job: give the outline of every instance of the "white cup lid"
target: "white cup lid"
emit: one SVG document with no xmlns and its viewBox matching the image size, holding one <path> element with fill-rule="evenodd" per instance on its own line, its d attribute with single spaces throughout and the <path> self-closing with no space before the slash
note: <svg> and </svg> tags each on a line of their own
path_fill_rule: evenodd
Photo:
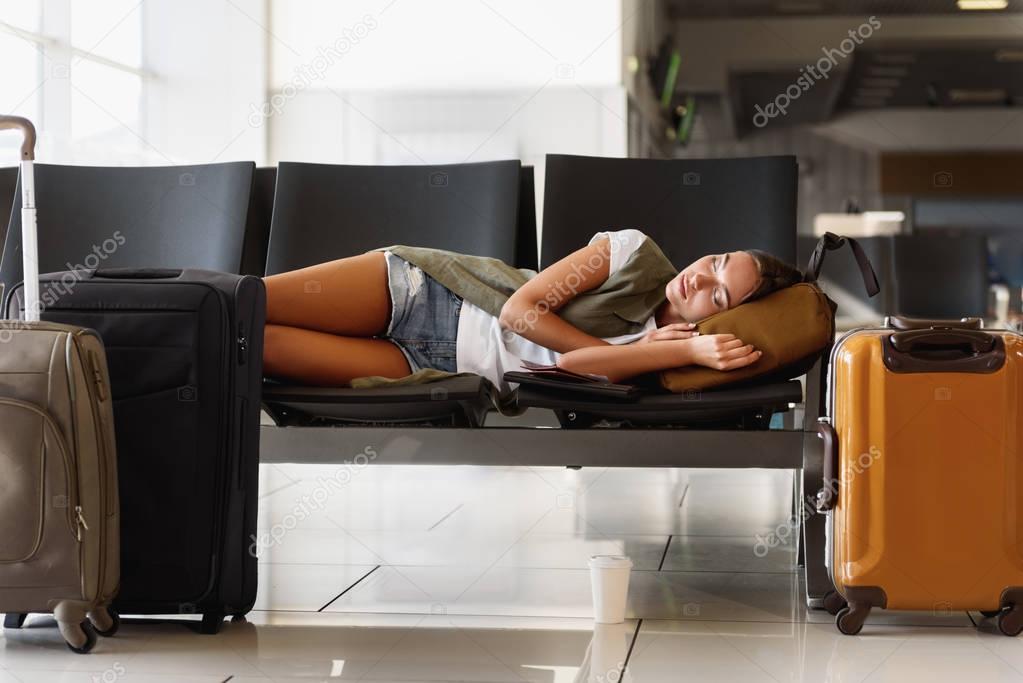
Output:
<svg viewBox="0 0 1023 683">
<path fill-rule="evenodd" d="M 633 563 L 629 557 L 622 555 L 595 555 L 590 557 L 588 565 L 592 569 L 632 569 Z"/>
</svg>

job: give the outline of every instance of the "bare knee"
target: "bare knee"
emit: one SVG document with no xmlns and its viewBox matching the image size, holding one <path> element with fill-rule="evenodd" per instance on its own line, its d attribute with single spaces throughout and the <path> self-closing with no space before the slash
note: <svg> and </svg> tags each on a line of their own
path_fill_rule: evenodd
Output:
<svg viewBox="0 0 1023 683">
<path fill-rule="evenodd" d="M 289 365 L 289 359 L 294 357 L 294 345 L 289 343 L 289 329 L 283 326 L 267 324 L 265 328 L 263 352 L 264 372 L 267 376 L 281 375 L 284 368 Z"/>
</svg>

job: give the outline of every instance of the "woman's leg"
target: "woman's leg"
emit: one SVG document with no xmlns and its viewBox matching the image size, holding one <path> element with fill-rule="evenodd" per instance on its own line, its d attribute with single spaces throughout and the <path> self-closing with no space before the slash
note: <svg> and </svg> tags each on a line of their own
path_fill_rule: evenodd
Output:
<svg viewBox="0 0 1023 683">
<path fill-rule="evenodd" d="M 384 252 L 370 252 L 357 256 L 338 260 L 265 278 L 267 293 L 267 321 L 264 350 L 264 371 L 267 376 L 311 385 L 336 386 L 347 384 L 353 378 L 367 376 L 404 377 L 412 372 L 403 353 L 390 341 L 371 338 L 386 332 L 391 314 L 391 302 Z"/>
<path fill-rule="evenodd" d="M 267 323 L 273 325 L 280 325 L 354 337 L 374 337 L 386 332 L 391 312 L 391 303 L 384 252 L 369 252 L 358 256 L 333 261 L 264 278 L 267 291 Z"/>
<path fill-rule="evenodd" d="M 347 337 L 294 327 L 271 324 L 265 328 L 264 371 L 266 376 L 308 385 L 329 386 L 343 386 L 356 377 L 377 376 L 396 378 L 407 376 L 412 372 L 404 355 L 392 342 L 382 339 Z"/>
</svg>

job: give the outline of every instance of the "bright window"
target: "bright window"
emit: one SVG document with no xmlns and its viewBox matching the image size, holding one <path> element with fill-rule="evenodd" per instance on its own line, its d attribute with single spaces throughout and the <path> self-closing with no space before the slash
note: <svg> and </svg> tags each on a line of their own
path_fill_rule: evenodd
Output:
<svg viewBox="0 0 1023 683">
<path fill-rule="evenodd" d="M 103 2 L 71 2 L 71 43 L 78 50 L 128 66 L 138 68 L 142 66 L 141 41 L 141 31 L 142 3 L 137 0 L 103 0 Z"/>
<path fill-rule="evenodd" d="M 38 123 L 40 107 L 41 83 L 40 73 L 41 55 L 36 44 L 7 33 L 0 33 L 0 63 L 9 66 L 3 70 L 3 87 L 0 87 L 0 112 L 25 116 Z M 5 135 L 3 139 L 6 143 L 9 136 Z"/>
<path fill-rule="evenodd" d="M 139 109 L 142 85 L 141 76 L 108 67 L 102 64 L 83 60 L 72 65 L 71 82 L 72 138 L 76 141 L 106 141 L 123 144 L 127 142 L 130 147 L 136 147 L 138 142 L 133 133 L 139 126 Z"/>
<path fill-rule="evenodd" d="M 39 160 L 52 163 L 127 164 L 140 162 L 145 155 L 142 107 L 145 85 L 150 76 L 143 68 L 142 47 L 142 24 L 144 4 L 136 0 L 105 0 L 101 3 L 66 0 L 1 0 L 4 4 L 0 24 L 0 63 L 4 64 L 0 78 L 0 111 L 29 117 L 39 132 Z M 16 159 L 17 135 L 4 135 L 0 137 L 0 165 L 11 165 Z"/>
</svg>

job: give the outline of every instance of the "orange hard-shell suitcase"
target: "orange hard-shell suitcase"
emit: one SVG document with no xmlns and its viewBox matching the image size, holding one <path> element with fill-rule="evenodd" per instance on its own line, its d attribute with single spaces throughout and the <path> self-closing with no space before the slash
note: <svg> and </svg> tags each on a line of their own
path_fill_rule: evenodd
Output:
<svg viewBox="0 0 1023 683">
<path fill-rule="evenodd" d="M 854 330 L 839 339 L 830 357 L 827 417 L 820 418 L 819 433 L 824 442 L 824 486 L 818 496 L 818 509 L 828 512 L 827 564 L 838 594 L 830 595 L 824 604 L 836 614 L 840 632 L 858 634 L 872 607 L 945 612 L 975 610 L 998 619 L 999 630 L 1012 637 L 1023 631 L 1023 348 L 1023 336 L 1011 330 L 984 330 L 979 318 L 933 322 L 892 317 L 883 328 Z"/>
</svg>

